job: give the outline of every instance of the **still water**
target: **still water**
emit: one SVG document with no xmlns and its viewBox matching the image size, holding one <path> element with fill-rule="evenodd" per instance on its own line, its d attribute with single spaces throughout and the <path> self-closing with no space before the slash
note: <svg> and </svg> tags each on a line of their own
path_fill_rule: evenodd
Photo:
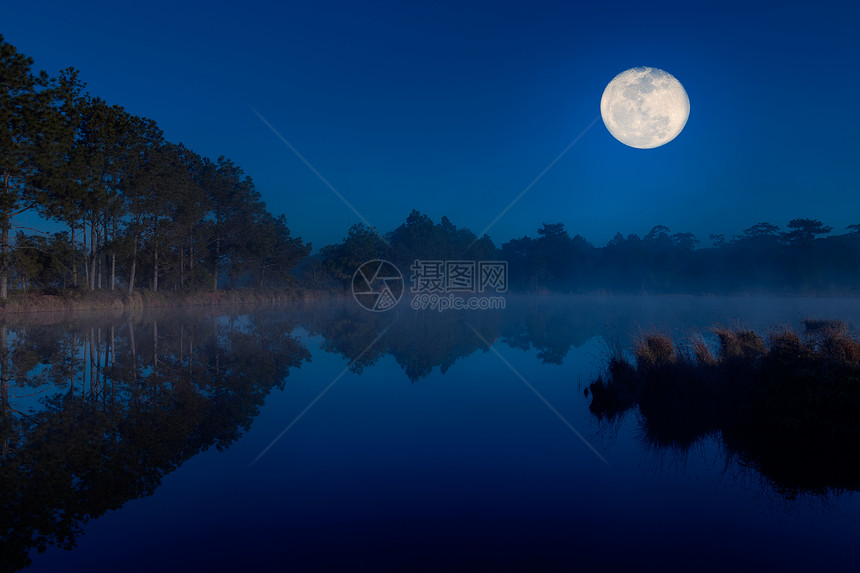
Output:
<svg viewBox="0 0 860 573">
<path fill-rule="evenodd" d="M 641 297 L 584 297 L 511 299 L 503 311 L 436 312 L 401 309 L 372 314 L 351 303 L 113 315 L 38 316 L 6 320 L 0 327 L 0 424 L 0 571 L 245 571 L 250 570 L 499 571 L 659 569 L 674 570 L 852 570 L 860 558 L 860 494 L 853 490 L 791 491 L 723 452 L 719 435 L 706 436 L 688 448 L 658 448 L 646 441 L 635 410 L 611 425 L 592 416 L 584 388 L 601 372 L 609 344 L 628 346 L 639 333 L 656 329 L 680 338 L 719 324 L 748 326 L 762 332 L 785 323 L 799 328 L 803 318 L 838 318 L 860 328 L 860 299 Z M 858 457 L 857 443 L 845 445 L 845 456 Z"/>
</svg>

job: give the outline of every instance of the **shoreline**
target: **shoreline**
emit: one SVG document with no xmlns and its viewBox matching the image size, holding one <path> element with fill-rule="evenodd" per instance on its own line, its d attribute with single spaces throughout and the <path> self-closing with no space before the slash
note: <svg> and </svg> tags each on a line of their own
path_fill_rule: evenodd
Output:
<svg viewBox="0 0 860 573">
<path fill-rule="evenodd" d="M 265 305 L 285 303 L 303 303 L 350 300 L 353 296 L 347 291 L 306 289 L 296 287 L 264 289 L 243 288 L 204 292 L 184 293 L 168 291 L 155 293 L 142 289 L 136 291 L 131 296 L 117 292 L 101 291 L 92 292 L 70 291 L 59 294 L 35 293 L 12 293 L 7 301 L 0 302 L 0 321 L 14 317 L 37 316 L 48 313 L 110 312 L 120 314 L 125 312 L 152 309 L 199 307 L 224 307 L 242 305 Z M 723 298 L 728 299 L 747 299 L 761 297 L 795 299 L 858 299 L 860 294 L 854 293 L 810 293 L 806 294 L 781 292 L 719 293 L 618 293 L 603 291 L 573 293 L 539 292 L 535 293 L 515 292 L 504 293 L 511 301 L 527 299 L 533 301 L 584 298 L 673 298 L 711 300 Z"/>
<path fill-rule="evenodd" d="M 274 288 L 270 289 L 230 289 L 211 292 L 184 293 L 170 292 L 153 292 L 146 290 L 135 291 L 132 295 L 99 291 L 91 293 L 85 292 L 72 292 L 60 294 L 30 293 L 12 293 L 9 299 L 0 303 L 0 320 L 12 317 L 29 316 L 47 313 L 110 312 L 118 313 L 155 308 L 213 307 L 256 304 L 271 304 L 291 302 L 309 302 L 327 299 L 339 299 L 343 296 L 335 292 L 294 288 Z"/>
</svg>

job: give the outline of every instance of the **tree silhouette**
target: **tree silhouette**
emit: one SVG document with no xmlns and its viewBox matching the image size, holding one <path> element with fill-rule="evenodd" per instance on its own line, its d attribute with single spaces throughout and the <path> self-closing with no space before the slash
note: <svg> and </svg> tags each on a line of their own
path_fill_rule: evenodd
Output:
<svg viewBox="0 0 860 573">
<path fill-rule="evenodd" d="M 832 227 L 826 226 L 820 221 L 816 219 L 806 219 L 798 218 L 790 221 L 787 226 L 791 231 L 780 234 L 781 239 L 786 243 L 790 245 L 807 245 L 819 235 L 824 235 L 828 234 L 832 231 Z"/>
<path fill-rule="evenodd" d="M 39 93 L 40 88 L 45 86 L 47 78 L 44 74 L 34 75 L 31 69 L 33 61 L 19 52 L 0 35 L 0 299 L 5 300 L 8 296 L 8 281 L 10 266 L 11 240 L 10 235 L 13 218 L 25 211 L 34 208 L 37 202 L 32 181 L 38 168 L 37 164 L 38 150 L 47 115 L 44 99 Z"/>
<path fill-rule="evenodd" d="M 53 289 L 78 284 L 80 275 L 87 290 L 113 290 L 124 282 L 128 294 L 143 285 L 155 292 L 165 287 L 175 290 L 201 288 L 206 280 L 214 291 L 227 274 L 232 285 L 271 283 L 293 284 L 292 270 L 308 250 L 299 239 L 291 237 L 283 216 L 269 213 L 250 179 L 237 164 L 222 156 L 214 163 L 180 144 L 167 141 L 154 121 L 140 117 L 87 92 L 75 68 L 66 68 L 55 78 L 31 72 L 32 61 L 0 38 L 0 270 L 0 299 L 6 299 L 10 276 L 22 286 Z M 33 249 L 51 247 L 35 235 L 11 235 L 13 217 L 31 208 L 44 218 L 68 225 L 69 250 L 62 246 L 62 276 L 35 272 Z M 279 254 L 261 252 L 265 248 L 280 249 Z M 22 251 L 13 257 L 16 245 Z"/>
</svg>

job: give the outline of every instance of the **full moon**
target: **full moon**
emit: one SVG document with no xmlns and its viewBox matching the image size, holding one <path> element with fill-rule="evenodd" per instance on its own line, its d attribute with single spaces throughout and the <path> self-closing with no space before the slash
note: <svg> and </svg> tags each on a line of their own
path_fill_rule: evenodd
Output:
<svg viewBox="0 0 860 573">
<path fill-rule="evenodd" d="M 670 74 L 660 69 L 648 67 L 637 67 L 618 74 L 605 88 L 601 101 L 601 116 L 609 132 L 619 141 L 634 148 L 647 149 L 662 146 L 677 137 L 684 127 L 689 116 L 690 104 L 686 91 L 678 80 Z"/>
</svg>

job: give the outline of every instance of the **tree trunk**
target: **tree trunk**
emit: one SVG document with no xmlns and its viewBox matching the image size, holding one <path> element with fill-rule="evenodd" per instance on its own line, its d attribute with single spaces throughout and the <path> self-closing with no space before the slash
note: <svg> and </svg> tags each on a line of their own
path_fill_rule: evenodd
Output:
<svg viewBox="0 0 860 573">
<path fill-rule="evenodd" d="M 0 417 L 5 417 L 9 408 L 9 388 L 12 377 L 11 365 L 8 363 L 7 328 L 4 323 L 0 328 Z"/>
<path fill-rule="evenodd" d="M 218 273 L 220 254 L 220 237 L 216 237 L 215 244 L 215 253 L 213 271 L 213 291 L 218 291 Z"/>
<path fill-rule="evenodd" d="M 6 300 L 8 297 L 8 270 L 10 255 L 9 237 L 11 224 L 10 213 L 11 209 L 6 209 L 3 213 L 0 219 L 0 227 L 2 227 L 2 234 L 0 234 L 0 241 L 2 241 L 2 247 L 0 247 L 0 281 L 0 300 Z M 5 170 L 2 174 L 3 190 L 3 197 L 5 198 L 12 194 L 11 183 L 11 173 Z"/>
<path fill-rule="evenodd" d="M 133 248 L 129 281 L 128 290 L 128 294 L 130 297 L 133 293 L 135 281 L 136 264 L 137 250 L 137 236 L 134 236 L 133 241 Z"/>
<path fill-rule="evenodd" d="M 97 227 L 98 247 L 98 251 L 96 254 L 96 266 L 97 270 L 96 281 L 96 286 L 100 291 L 102 288 L 102 277 L 104 265 L 104 254 L 103 250 L 104 242 L 101 237 L 103 224 L 101 222 Z"/>
<path fill-rule="evenodd" d="M 110 278 L 109 289 L 112 293 L 115 288 L 115 269 L 116 259 L 115 246 L 112 245 L 110 255 Z M 113 229 L 112 238 L 115 242 L 116 238 L 116 218 L 112 216 L 112 225 Z M 108 226 L 106 221 L 105 228 L 105 236 L 106 242 L 108 235 Z"/>
<path fill-rule="evenodd" d="M 71 239 L 70 237 L 72 250 L 71 255 L 72 281 L 73 287 L 78 287 L 78 280 L 76 264 L 76 246 L 75 239 L 76 235 L 75 231 L 76 229 L 75 224 L 73 219 L 70 223 Z"/>
<path fill-rule="evenodd" d="M 89 279 L 89 290 L 95 290 L 96 280 L 96 261 L 97 225 L 93 220 L 90 225 L 90 247 L 89 262 L 90 266 Z"/>
<path fill-rule="evenodd" d="M 0 233 L 0 240 L 2 243 L 2 248 L 0 251 L 0 257 L 2 257 L 2 261 L 0 261 L 0 299 L 7 300 L 8 296 L 8 270 L 10 255 L 9 235 L 10 229 L 10 219 L 5 215 L 0 223 L 2 226 L 2 233 Z"/>
<path fill-rule="evenodd" d="M 157 241 L 154 245 L 153 264 L 153 269 L 152 288 L 153 292 L 157 292 L 158 288 L 158 248 Z"/>
<path fill-rule="evenodd" d="M 105 264 L 105 255 L 103 247 L 106 241 L 106 235 L 102 236 L 103 225 L 96 226 L 98 250 L 96 254 L 97 266 L 97 287 L 100 291 L 102 288 L 102 277 Z"/>
<path fill-rule="evenodd" d="M 153 372 L 152 370 L 153 375 L 157 375 L 158 359 L 158 333 L 157 320 L 153 320 Z"/>
<path fill-rule="evenodd" d="M 82 229 L 82 245 L 83 259 L 85 266 L 84 271 L 85 269 L 84 283 L 85 287 L 89 288 L 90 277 L 89 256 L 87 251 L 86 234 L 85 224 Z"/>
</svg>

